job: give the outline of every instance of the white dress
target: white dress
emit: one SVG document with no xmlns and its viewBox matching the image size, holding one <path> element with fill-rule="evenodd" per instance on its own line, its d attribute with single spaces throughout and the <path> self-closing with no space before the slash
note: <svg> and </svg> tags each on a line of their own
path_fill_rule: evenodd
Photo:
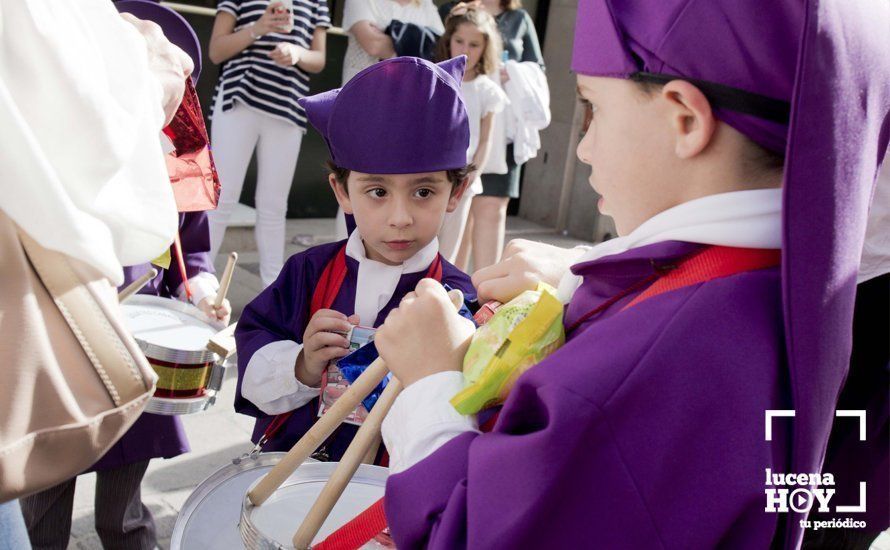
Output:
<svg viewBox="0 0 890 550">
<path fill-rule="evenodd" d="M 467 162 L 471 162 L 479 146 L 482 118 L 489 113 L 500 113 L 509 101 L 504 91 L 489 76 L 481 75 L 470 81 L 462 81 L 461 90 L 468 114 L 470 130 L 470 141 L 467 153 Z M 446 260 L 453 262 L 457 254 L 473 197 L 482 192 L 481 177 L 477 176 L 463 195 L 456 209 L 446 215 L 439 233 L 440 252 Z M 505 148 L 491 148 L 489 155 L 489 163 L 492 156 L 505 155 Z"/>
</svg>

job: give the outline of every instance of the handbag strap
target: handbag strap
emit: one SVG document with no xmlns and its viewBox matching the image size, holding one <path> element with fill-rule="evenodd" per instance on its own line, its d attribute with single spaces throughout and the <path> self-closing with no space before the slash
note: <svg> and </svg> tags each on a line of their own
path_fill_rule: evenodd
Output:
<svg viewBox="0 0 890 550">
<path fill-rule="evenodd" d="M 134 342 L 127 342 L 131 337 L 111 321 L 112 313 L 96 290 L 84 282 L 65 255 L 42 247 L 28 235 L 19 230 L 18 234 L 24 250 L 37 275 L 48 292 L 84 351 L 107 390 L 114 404 L 118 407 L 131 401 L 151 390 L 143 375 L 149 365 Z M 138 362 L 142 362 L 142 370 Z"/>
</svg>

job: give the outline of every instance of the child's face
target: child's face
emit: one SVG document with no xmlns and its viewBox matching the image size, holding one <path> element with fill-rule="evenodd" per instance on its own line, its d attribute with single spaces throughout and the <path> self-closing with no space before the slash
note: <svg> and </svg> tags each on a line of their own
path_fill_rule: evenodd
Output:
<svg viewBox="0 0 890 550">
<path fill-rule="evenodd" d="M 354 172 L 349 173 L 347 184 L 349 193 L 345 193 L 343 188 L 331 175 L 330 184 L 342 209 L 348 214 L 354 215 L 357 228 L 365 244 L 366 254 L 369 259 L 392 265 L 399 265 L 430 243 L 437 235 L 446 212 L 453 212 L 459 201 L 466 182 L 455 190 L 444 171 L 428 173 L 379 175 Z"/>
<path fill-rule="evenodd" d="M 660 99 L 646 97 L 633 82 L 621 79 L 578 75 L 578 88 L 583 100 L 591 104 L 593 113 L 589 128 L 576 149 L 578 158 L 593 169 L 588 183 L 602 196 L 598 206 L 602 213 L 613 217 L 619 235 L 626 235 L 654 215 L 681 202 L 675 190 L 682 169 L 674 152 L 674 138 L 671 129 L 671 113 Z"/>
<path fill-rule="evenodd" d="M 467 55 L 467 68 L 476 68 L 484 51 L 486 40 L 484 34 L 474 25 L 470 23 L 461 23 L 452 35 L 450 42 L 450 50 L 452 58 L 462 55 Z"/>
</svg>

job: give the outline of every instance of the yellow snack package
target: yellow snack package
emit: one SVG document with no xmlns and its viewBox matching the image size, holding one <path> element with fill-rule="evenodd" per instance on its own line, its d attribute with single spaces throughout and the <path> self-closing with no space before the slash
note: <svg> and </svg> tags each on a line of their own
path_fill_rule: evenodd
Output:
<svg viewBox="0 0 890 550">
<path fill-rule="evenodd" d="M 501 306 L 490 320 L 476 331 L 464 359 L 463 370 L 467 386 L 449 401 L 461 414 L 474 414 L 488 407 L 502 403 L 519 376 L 529 368 L 538 363 L 562 345 L 565 340 L 563 322 L 563 305 L 556 296 L 556 291 L 548 285 L 541 282 L 535 290 L 524 292 L 505 305 Z"/>
</svg>

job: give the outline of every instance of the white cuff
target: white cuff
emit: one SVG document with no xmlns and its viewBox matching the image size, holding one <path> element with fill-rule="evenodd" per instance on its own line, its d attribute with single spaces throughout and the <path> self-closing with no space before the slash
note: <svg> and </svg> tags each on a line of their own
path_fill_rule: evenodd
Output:
<svg viewBox="0 0 890 550">
<path fill-rule="evenodd" d="M 266 414 L 275 415 L 294 410 L 303 406 L 319 395 L 320 388 L 313 388 L 302 383 L 296 378 L 294 370 L 297 357 L 303 346 L 293 341 L 285 340 L 270 343 L 257 350 L 251 357 L 246 367 L 241 388 L 242 396 L 251 402 Z"/>
<path fill-rule="evenodd" d="M 219 282 L 214 274 L 207 272 L 201 272 L 188 280 L 192 291 L 191 303 L 196 306 L 204 299 L 209 297 L 214 300 L 219 289 Z M 186 301 L 185 285 L 181 284 L 177 290 L 177 294 L 180 300 Z"/>
<path fill-rule="evenodd" d="M 558 285 L 557 292 L 557 296 L 563 304 L 568 304 L 577 288 L 583 283 L 583 277 L 574 274 L 568 268 L 563 275 Z M 577 245 L 574 250 L 582 250 L 582 255 L 594 247 L 586 245 Z"/>
<path fill-rule="evenodd" d="M 419 462 L 456 436 L 469 431 L 479 432 L 475 416 L 465 416 L 455 410 L 450 401 L 464 386 L 463 373 L 455 371 L 449 371 L 428 376 L 407 387 L 397 398 L 383 422 L 382 429 L 382 436 L 390 456 L 389 468 L 391 474 L 399 473 Z"/>
</svg>

